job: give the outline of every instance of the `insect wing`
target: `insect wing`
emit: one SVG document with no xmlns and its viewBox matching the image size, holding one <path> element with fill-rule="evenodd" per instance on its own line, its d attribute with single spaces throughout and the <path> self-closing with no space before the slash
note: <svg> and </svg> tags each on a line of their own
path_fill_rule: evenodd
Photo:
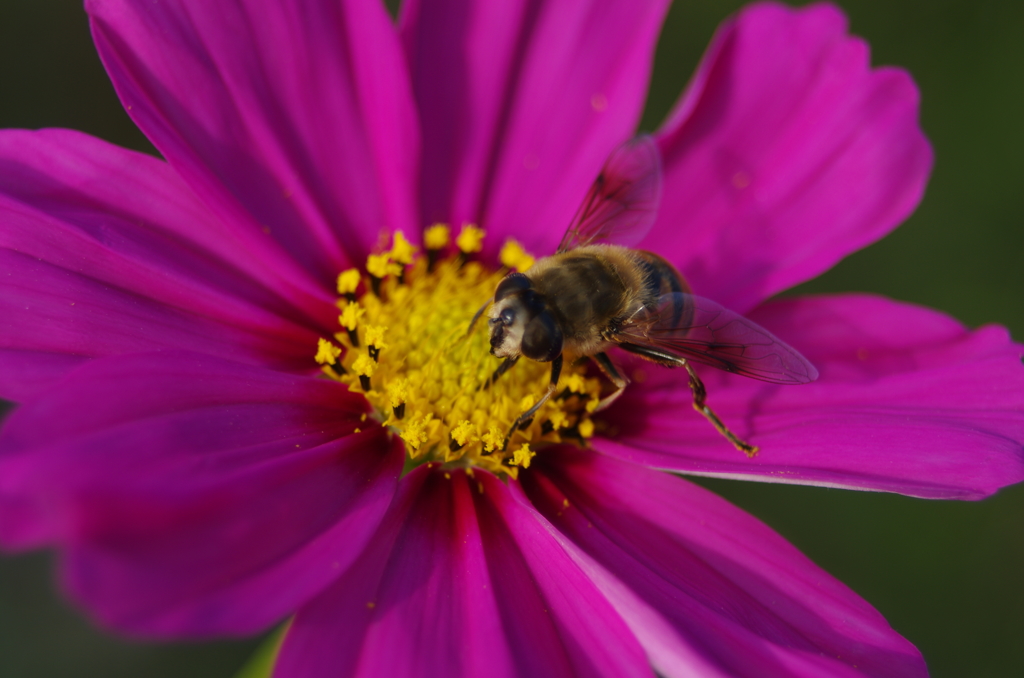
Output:
<svg viewBox="0 0 1024 678">
<path fill-rule="evenodd" d="M 810 362 L 794 349 L 754 322 L 710 300 L 685 293 L 669 293 L 661 296 L 655 308 L 642 308 L 619 333 L 620 340 L 666 352 L 687 360 L 772 383 L 787 384 L 809 383 L 817 378 L 818 372 Z"/>
<path fill-rule="evenodd" d="M 660 202 L 662 186 L 660 152 L 650 136 L 640 136 L 624 143 L 613 152 L 592 185 L 561 241 L 557 252 L 562 253 L 598 241 L 607 241 L 626 246 L 635 245 L 647 234 L 655 219 Z"/>
</svg>

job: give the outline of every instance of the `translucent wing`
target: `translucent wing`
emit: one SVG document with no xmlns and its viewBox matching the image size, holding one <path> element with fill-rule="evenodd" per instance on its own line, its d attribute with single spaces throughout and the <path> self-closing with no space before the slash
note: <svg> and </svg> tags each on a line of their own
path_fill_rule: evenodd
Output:
<svg viewBox="0 0 1024 678">
<path fill-rule="evenodd" d="M 707 299 L 684 293 L 663 294 L 654 308 L 644 307 L 629 320 L 616 337 L 617 342 L 632 344 L 641 350 L 634 351 L 650 358 L 666 354 L 760 380 L 780 384 L 800 384 L 814 381 L 819 374 L 812 364 L 797 351 L 754 322 Z"/>
<path fill-rule="evenodd" d="M 595 241 L 608 241 L 627 246 L 635 245 L 645 236 L 654 221 L 660 201 L 662 184 L 660 154 L 654 141 L 648 136 L 639 136 L 618 147 L 611 155 L 591 187 L 562 239 L 557 251 L 560 253 L 580 247 Z"/>
</svg>

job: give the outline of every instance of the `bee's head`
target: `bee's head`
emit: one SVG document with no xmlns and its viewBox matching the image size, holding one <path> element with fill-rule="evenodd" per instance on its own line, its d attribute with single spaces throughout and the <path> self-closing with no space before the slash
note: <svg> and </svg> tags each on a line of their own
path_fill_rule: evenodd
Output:
<svg viewBox="0 0 1024 678">
<path fill-rule="evenodd" d="M 517 272 L 508 275 L 497 286 L 494 297 L 494 302 L 489 314 L 491 353 L 499 357 L 513 358 L 523 354 L 534 361 L 549 362 L 561 354 L 563 345 L 561 328 L 548 308 L 543 297 L 533 289 L 531 281 L 525 274 Z"/>
</svg>

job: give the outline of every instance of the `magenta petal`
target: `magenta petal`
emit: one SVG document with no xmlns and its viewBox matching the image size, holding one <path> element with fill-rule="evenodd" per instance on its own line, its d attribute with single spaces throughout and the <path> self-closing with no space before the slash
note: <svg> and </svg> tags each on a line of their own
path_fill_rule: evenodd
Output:
<svg viewBox="0 0 1024 678">
<path fill-rule="evenodd" d="M 704 419 L 692 411 L 689 394 L 676 373 L 658 368 L 645 369 L 649 381 L 631 386 L 607 416 L 620 435 L 594 443 L 600 450 L 636 463 L 691 473 L 766 481 L 888 491 L 923 497 L 975 499 L 1024 479 L 1024 347 L 1012 342 L 1004 328 L 989 326 L 972 332 L 942 313 L 869 295 L 847 295 L 784 299 L 764 305 L 748 316 L 792 344 L 819 369 L 820 378 L 810 385 L 776 386 L 711 370 L 700 371 L 709 392 L 709 403 L 735 432 L 762 450 L 750 460 L 730 446 Z"/>
<path fill-rule="evenodd" d="M 65 354 L 44 352 L 32 350 L 0 349 L 0 397 L 16 402 L 23 402 L 51 386 L 68 372 L 86 362 L 90 358 Z"/>
<path fill-rule="evenodd" d="M 400 22 L 423 126 L 422 210 L 425 221 L 477 222 L 491 234 L 486 244 L 492 255 L 507 237 L 516 237 L 534 252 L 551 252 L 611 149 L 633 134 L 645 101 L 655 42 L 668 3 L 663 0 L 607 0 L 596 4 L 559 0 L 547 2 L 451 0 L 436 2 L 405 2 Z"/>
<path fill-rule="evenodd" d="M 230 304 L 225 304 L 225 319 L 215 319 L 172 307 L 123 288 L 116 288 L 81 273 L 40 261 L 34 257 L 0 248 L 0 268 L 8 278 L 0 303 L 0 326 L 3 330 L 0 347 L 34 353 L 94 357 L 165 348 L 186 348 L 254 363 L 307 371 L 313 366 L 311 355 L 315 352 L 317 333 L 273 317 L 263 313 L 236 316 L 233 325 Z M 47 366 L 41 359 L 32 361 L 43 370 L 29 374 L 30 378 L 42 380 L 53 377 L 56 369 L 72 362 L 64 359 Z M 0 354 L 0 360 L 19 357 L 14 354 Z M 126 265 L 120 272 L 133 268 Z"/>
<path fill-rule="evenodd" d="M 297 4 L 265 0 L 202 2 L 127 0 L 88 0 L 87 5 L 99 53 L 129 114 L 166 158 L 205 201 L 230 220 L 247 218 L 282 244 L 302 266 L 326 282 L 350 264 L 360 264 L 383 230 L 417 228 L 415 190 L 419 140 L 415 109 L 396 31 L 382 4 L 374 0 L 313 0 Z"/>
<path fill-rule="evenodd" d="M 665 192 L 659 219 L 643 246 L 669 258 L 685 273 L 695 291 L 741 313 L 775 293 L 819 274 L 848 254 L 880 238 L 907 217 L 920 200 L 932 162 L 932 152 L 918 125 L 918 93 L 907 72 L 892 68 L 870 69 L 867 44 L 846 34 L 847 22 L 839 10 L 825 3 L 795 10 L 776 3 L 759 3 L 746 8 L 720 29 L 688 90 L 657 137 L 664 156 Z"/>
<path fill-rule="evenodd" d="M 235 359 L 308 370 L 297 358 L 309 355 L 317 338 L 316 326 L 330 327 L 337 312 L 328 289 L 318 287 L 304 275 L 290 276 L 255 258 L 211 215 L 166 163 L 145 155 L 127 151 L 79 133 L 64 130 L 0 131 L 0 258 L 6 289 L 0 300 L 0 348 L 19 353 L 2 359 L 3 385 L 6 397 L 23 397 L 83 358 L 173 346 L 229 354 Z M 16 371 L 36 385 L 6 378 Z"/>
<path fill-rule="evenodd" d="M 323 306 L 333 306 L 333 284 L 327 289 L 279 253 L 273 255 L 268 248 L 254 248 L 234 225 L 216 218 L 167 163 L 72 130 L 0 130 L 0 195 L 4 196 L 5 228 L 0 234 L 1 245 L 146 295 L 207 312 L 221 308 L 228 298 L 247 302 L 247 313 L 261 307 L 286 316 L 300 311 L 315 319 L 324 316 Z M 29 226 L 18 226 L 17 220 L 39 220 Z"/>
<path fill-rule="evenodd" d="M 70 593 L 104 624 L 135 634 L 166 636 L 253 633 L 279 620 L 324 587 L 359 555 L 391 501 L 404 454 L 379 426 L 353 436 L 366 401 L 335 382 L 288 375 L 186 353 L 166 353 L 100 359 L 82 367 L 49 392 L 14 411 L 0 437 L 0 541 L 17 549 L 51 543 L 62 547 L 61 575 Z"/>
<path fill-rule="evenodd" d="M 918 650 L 892 630 L 882 616 L 843 584 L 833 579 L 767 526 L 710 492 L 679 478 L 574 448 L 549 448 L 521 478 L 524 491 L 536 508 L 595 562 L 589 571 L 640 640 L 656 670 L 667 678 L 687 676 L 816 678 L 822 676 L 926 677 L 927 671 Z"/>
<path fill-rule="evenodd" d="M 537 516 L 512 498 L 506 486 L 491 475 L 478 470 L 472 479 L 463 471 L 444 472 L 422 466 L 404 479 L 399 494 L 379 533 L 358 563 L 324 594 L 298 612 L 285 640 L 275 672 L 276 678 L 310 678 L 324 675 L 409 677 L 428 675 L 451 677 L 652 676 L 644 654 L 625 625 Z"/>
</svg>

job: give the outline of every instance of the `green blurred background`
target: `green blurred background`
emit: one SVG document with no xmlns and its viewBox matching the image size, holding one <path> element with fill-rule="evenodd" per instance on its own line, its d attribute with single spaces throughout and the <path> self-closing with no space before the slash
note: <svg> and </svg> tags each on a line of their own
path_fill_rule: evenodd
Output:
<svg viewBox="0 0 1024 678">
<path fill-rule="evenodd" d="M 854 32 L 871 42 L 874 65 L 895 64 L 910 70 L 922 90 L 922 123 L 936 150 L 937 162 L 925 200 L 914 216 L 889 238 L 853 255 L 801 292 L 871 291 L 944 310 L 972 326 L 995 322 L 1008 326 L 1016 338 L 1024 340 L 1024 187 L 1024 3 L 1017 0 L 842 0 Z M 821 565 L 874 604 L 897 630 L 921 648 L 934 678 L 1024 676 L 1024 486 L 1010 488 L 983 503 L 934 502 L 887 495 L 812 488 L 703 480 L 699 481 L 765 520 Z M 114 638 L 98 630 L 62 600 L 52 580 L 49 554 L 32 554 L 0 559 L 0 678 L 229 677 L 242 665 L 257 641 L 192 644 L 138 644 Z M 153 150 L 123 112 L 93 50 L 80 0 L 0 0 L 0 127 L 67 127 L 82 130 L 133 149 Z M 660 42 L 644 129 L 654 129 L 677 97 L 718 23 L 743 3 L 731 0 L 682 0 L 673 7 Z"/>
</svg>

